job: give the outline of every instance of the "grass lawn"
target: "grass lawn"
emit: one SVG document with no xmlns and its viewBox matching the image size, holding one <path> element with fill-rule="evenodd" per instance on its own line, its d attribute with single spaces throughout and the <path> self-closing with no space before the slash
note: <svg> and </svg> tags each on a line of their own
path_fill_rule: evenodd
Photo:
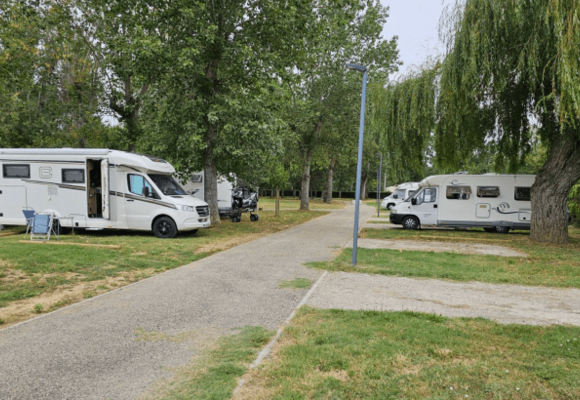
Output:
<svg viewBox="0 0 580 400">
<path fill-rule="evenodd" d="M 319 199 L 309 199 L 309 210 L 330 209 L 342 209 L 346 207 L 345 201 L 339 199 L 335 199 L 329 204 L 325 203 Z M 300 206 L 300 199 L 290 197 L 280 198 L 280 207 L 282 211 L 289 210 L 298 210 Z M 274 210 L 275 208 L 276 198 L 263 197 L 259 199 L 258 206 L 264 210 Z"/>
<path fill-rule="evenodd" d="M 336 271 L 346 271 L 399 276 L 444 279 L 459 281 L 477 281 L 491 283 L 504 283 L 528 285 L 541 285 L 555 287 L 569 287 L 580 288 L 580 229 L 570 228 L 570 243 L 566 245 L 556 245 L 532 242 L 527 231 L 518 231 L 507 234 L 490 234 L 476 229 L 464 231 L 440 230 L 426 230 L 410 231 L 401 229 L 383 230 L 366 229 L 361 232 L 361 238 L 418 240 L 429 241 L 443 241 L 507 246 L 525 252 L 529 257 L 523 258 L 409 251 L 364 249 L 358 248 L 358 267 L 352 268 L 352 249 L 345 249 L 341 255 L 331 262 L 312 263 L 308 266 Z"/>
<path fill-rule="evenodd" d="M 271 363 L 244 376 L 248 381 L 235 400 L 274 399 L 467 399 L 579 399 L 580 394 L 580 327 L 536 327 L 521 325 L 502 325 L 482 319 L 454 319 L 412 312 L 389 312 L 322 310 L 303 308 L 287 329 L 276 347 Z"/>
<path fill-rule="evenodd" d="M 217 345 L 204 351 L 199 357 L 195 357 L 188 365 L 179 368 L 174 377 L 157 383 L 154 392 L 139 398 L 142 400 L 188 400 L 192 399 L 199 400 L 223 400 L 230 399 L 233 391 L 237 385 L 237 378 L 242 376 L 246 371 L 246 366 L 253 361 L 260 350 L 271 338 L 274 332 L 268 331 L 260 327 L 244 327 L 237 334 L 222 336 Z"/>
<path fill-rule="evenodd" d="M 110 231 L 90 232 L 78 232 L 74 235 L 62 235 L 60 239 L 40 244 L 32 243 L 22 234 L 0 237 L 0 327 L 4 327 L 31 317 L 139 280 L 169 269 L 181 266 L 212 254 L 301 223 L 325 214 L 321 212 L 286 211 L 277 219 L 271 211 L 263 211 L 258 222 L 251 222 L 244 216 L 240 224 L 225 220 L 219 225 L 200 231 L 195 235 L 184 233 L 173 239 L 162 240 L 155 237 L 149 232 Z M 112 246 L 114 248 L 68 245 L 58 245 L 54 243 L 71 243 Z M 23 232 L 22 227 L 11 233 Z"/>
</svg>

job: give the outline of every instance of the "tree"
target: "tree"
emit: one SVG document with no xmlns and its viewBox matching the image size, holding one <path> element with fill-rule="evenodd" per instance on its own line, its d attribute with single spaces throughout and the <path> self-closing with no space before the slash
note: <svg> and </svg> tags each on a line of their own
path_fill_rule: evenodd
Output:
<svg viewBox="0 0 580 400">
<path fill-rule="evenodd" d="M 298 136 L 298 144 L 302 165 L 301 194 L 301 209 L 308 209 L 308 197 L 310 190 L 311 169 L 313 158 L 319 149 L 325 142 L 325 130 L 333 129 L 332 122 L 352 106 L 348 101 L 359 103 L 355 100 L 360 98 L 360 76 L 346 69 L 345 63 L 350 62 L 363 64 L 371 70 L 371 80 L 386 82 L 388 74 L 397 67 L 396 37 L 388 41 L 381 38 L 381 31 L 388 15 L 387 10 L 377 0 L 343 0 L 339 1 L 319 0 L 316 4 L 316 23 L 311 28 L 316 34 L 315 39 L 305 44 L 305 50 L 308 60 L 299 68 L 296 81 L 292 82 L 293 103 L 294 109 L 290 124 Z M 356 136 L 356 125 L 353 125 L 351 134 Z"/>
<path fill-rule="evenodd" d="M 577 17 L 580 4 L 577 0 L 565 1 L 504 0 L 484 1 L 467 0 L 448 21 L 451 34 L 448 39 L 448 52 L 441 74 L 441 93 L 437 111 L 439 120 L 436 137 L 436 150 L 441 165 L 454 165 L 470 149 L 490 141 L 497 149 L 495 161 L 497 169 L 518 172 L 531 148 L 533 135 L 537 132 L 549 154 L 531 190 L 532 204 L 531 239 L 555 243 L 566 243 L 568 239 L 566 216 L 566 199 L 571 188 L 580 178 L 580 88 L 577 81 L 580 68 L 580 24 Z"/>
<path fill-rule="evenodd" d="M 490 0 L 467 0 L 459 4 L 454 11 L 443 19 L 443 35 L 447 41 L 447 54 L 443 62 L 381 94 L 385 108 L 393 112 L 383 120 L 388 126 L 387 140 L 394 139 L 400 153 L 391 155 L 396 160 L 403 155 L 417 162 L 421 160 L 420 147 L 434 134 L 435 163 L 440 171 L 452 171 L 481 156 L 479 163 L 492 162 L 491 168 L 498 172 L 515 173 L 526 169 L 526 162 L 538 163 L 543 157 L 529 158 L 539 140 L 547 155 L 531 191 L 532 208 L 531 239 L 564 244 L 568 239 L 566 216 L 566 199 L 571 188 L 580 177 L 580 86 L 577 79 L 580 66 L 580 24 L 577 17 L 580 1 Z M 402 107 L 401 98 L 411 99 Z"/>
<path fill-rule="evenodd" d="M 217 171 L 239 173 L 251 168 L 261 152 L 279 147 L 280 141 L 276 139 L 277 124 L 272 120 L 272 102 L 263 99 L 273 96 L 271 83 L 287 70 L 291 71 L 303 52 L 303 42 L 308 33 L 305 27 L 312 14 L 310 0 L 211 0 L 192 2 L 188 0 L 180 0 L 169 3 L 155 0 L 160 5 L 159 32 L 166 37 L 167 67 L 157 88 L 160 95 L 148 107 L 155 112 L 157 122 L 148 134 L 166 140 L 156 146 L 182 171 L 203 168 L 205 172 L 205 192 L 214 224 L 219 222 L 217 203 Z"/>
</svg>

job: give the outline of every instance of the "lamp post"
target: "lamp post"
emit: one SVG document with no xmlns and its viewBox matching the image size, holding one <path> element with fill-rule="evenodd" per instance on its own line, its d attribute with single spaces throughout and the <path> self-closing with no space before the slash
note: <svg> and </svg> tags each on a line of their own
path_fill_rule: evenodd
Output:
<svg viewBox="0 0 580 400">
<path fill-rule="evenodd" d="M 346 68 L 364 73 L 363 74 L 361 105 L 360 126 L 359 133 L 358 156 L 355 195 L 355 217 L 354 222 L 353 245 L 353 256 L 352 260 L 353 266 L 356 266 L 357 260 L 357 250 L 358 228 L 359 216 L 360 194 L 362 163 L 363 144 L 364 132 L 365 103 L 366 101 L 366 88 L 368 76 L 367 68 L 364 66 L 356 64 L 346 64 Z"/>
<path fill-rule="evenodd" d="M 380 201 L 381 187 L 382 167 L 382 153 L 376 153 L 374 154 L 380 156 L 380 162 L 378 174 L 377 191 L 377 216 L 380 217 Z"/>
</svg>

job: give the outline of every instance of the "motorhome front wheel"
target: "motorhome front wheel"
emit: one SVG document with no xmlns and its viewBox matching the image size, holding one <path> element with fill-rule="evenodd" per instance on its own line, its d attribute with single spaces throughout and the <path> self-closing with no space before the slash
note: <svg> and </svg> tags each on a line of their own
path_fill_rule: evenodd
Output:
<svg viewBox="0 0 580 400">
<path fill-rule="evenodd" d="M 177 228 L 174 222 L 171 218 L 167 217 L 162 217 L 158 219 L 153 223 L 153 231 L 155 235 L 159 238 L 174 238 L 177 234 Z"/>
<path fill-rule="evenodd" d="M 410 217 L 406 217 L 403 221 L 403 225 L 404 229 L 412 230 L 416 230 L 419 229 L 419 222 L 417 218 L 412 216 L 408 216 Z"/>
</svg>

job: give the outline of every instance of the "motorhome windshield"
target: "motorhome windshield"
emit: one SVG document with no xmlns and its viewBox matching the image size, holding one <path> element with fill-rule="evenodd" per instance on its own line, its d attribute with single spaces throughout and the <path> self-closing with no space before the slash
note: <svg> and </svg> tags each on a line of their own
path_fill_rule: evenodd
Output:
<svg viewBox="0 0 580 400">
<path fill-rule="evenodd" d="M 409 193 L 408 197 L 403 201 L 408 202 L 410 201 L 410 200 L 414 195 L 417 191 L 416 190 L 414 191 L 409 191 Z"/>
<path fill-rule="evenodd" d="M 173 177 L 169 175 L 155 174 L 148 174 L 155 184 L 162 192 L 165 195 L 173 196 L 176 195 L 187 195 L 186 191 L 177 183 Z"/>
<path fill-rule="evenodd" d="M 392 195 L 393 198 L 403 199 L 405 195 L 405 190 L 397 189 L 399 190 L 395 190 L 395 191 Z"/>
</svg>

